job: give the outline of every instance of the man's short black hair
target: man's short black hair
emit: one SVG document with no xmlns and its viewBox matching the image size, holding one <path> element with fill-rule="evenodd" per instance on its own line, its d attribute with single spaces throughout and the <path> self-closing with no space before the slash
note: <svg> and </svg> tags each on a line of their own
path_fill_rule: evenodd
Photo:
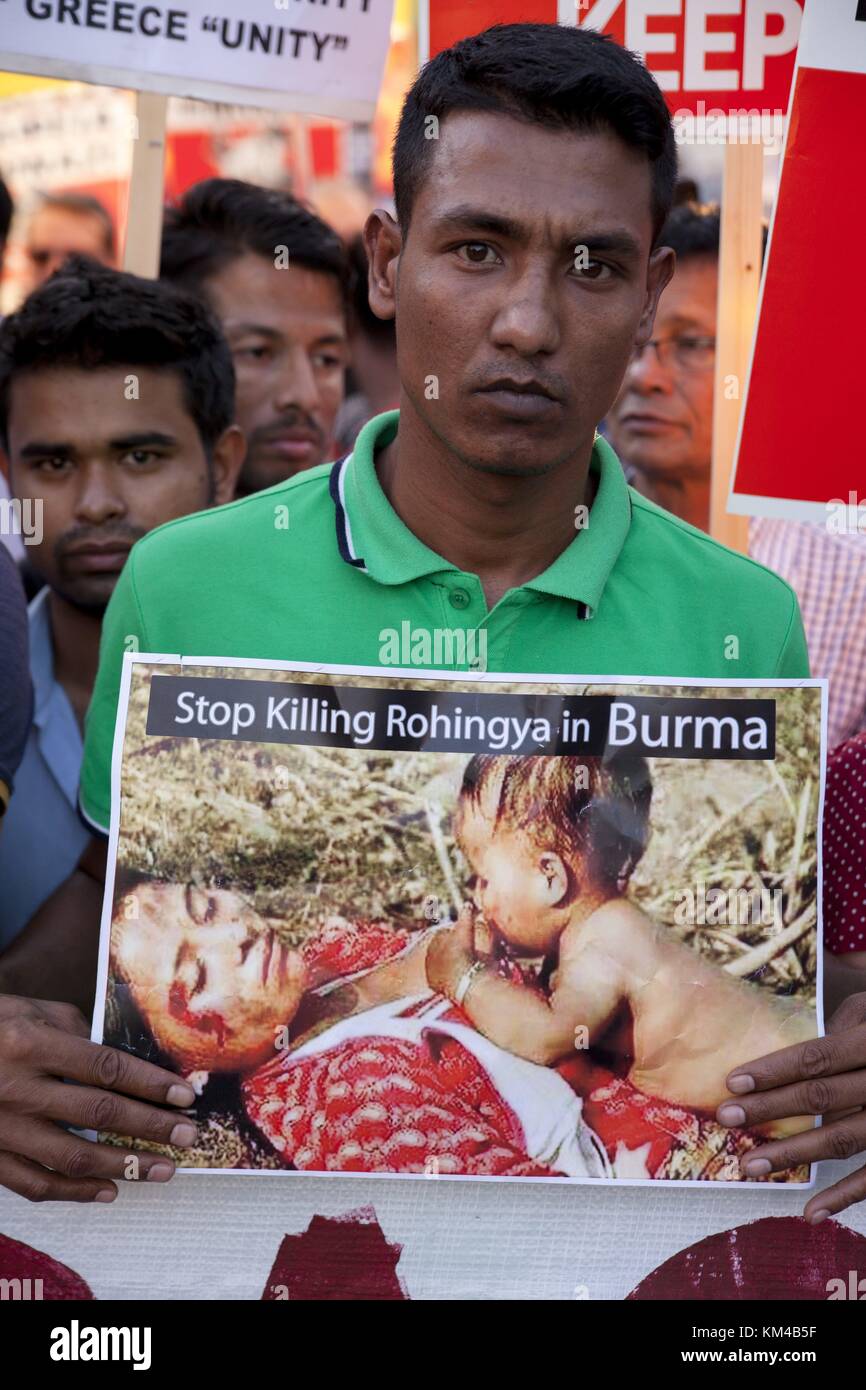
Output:
<svg viewBox="0 0 866 1390">
<path fill-rule="evenodd" d="M 233 179 L 212 178 L 192 186 L 175 206 L 166 207 L 163 227 L 160 270 L 161 277 L 203 297 L 206 282 L 242 254 L 255 253 L 274 263 L 279 247 L 287 248 L 289 263 L 336 277 L 345 303 L 348 292 L 348 269 L 344 247 L 336 231 L 311 210 L 289 194 Z"/>
<path fill-rule="evenodd" d="M 686 201 L 673 208 L 665 223 L 660 236 L 660 243 L 673 249 L 676 253 L 678 262 L 701 256 L 718 259 L 720 251 L 720 208 L 718 203 L 701 203 L 694 201 Z M 765 222 L 762 226 L 762 257 L 766 251 L 768 227 Z"/>
<path fill-rule="evenodd" d="M 0 175 L 0 253 L 8 239 L 14 211 L 13 201 L 7 185 Z"/>
<path fill-rule="evenodd" d="M 639 58 L 608 37 L 589 29 L 546 23 L 519 23 L 494 26 L 454 44 L 426 63 L 406 96 L 393 146 L 393 177 L 397 217 L 405 236 L 409 228 L 414 200 L 435 156 L 437 141 L 428 137 L 428 117 L 435 116 L 439 122 L 453 112 L 474 110 L 499 113 L 553 128 L 586 131 L 611 130 L 629 147 L 644 152 L 651 167 L 653 228 L 656 240 L 671 206 L 677 174 L 676 144 L 668 108 L 658 85 Z"/>
<path fill-rule="evenodd" d="M 37 212 L 46 209 L 54 209 L 78 216 L 89 216 L 98 220 L 102 228 L 104 254 L 110 259 L 114 259 L 116 246 L 114 224 L 110 213 L 98 198 L 90 194 L 71 191 L 65 192 L 42 194 Z"/>
<path fill-rule="evenodd" d="M 16 375 L 59 367 L 94 369 L 111 366 L 141 367 L 176 373 L 181 379 L 186 404 L 209 459 L 215 442 L 234 419 L 234 372 L 230 350 L 213 315 L 200 300 L 172 286 L 106 267 L 86 257 L 72 255 L 17 311 L 0 321 L 0 443 L 7 447 L 10 385 Z"/>
</svg>

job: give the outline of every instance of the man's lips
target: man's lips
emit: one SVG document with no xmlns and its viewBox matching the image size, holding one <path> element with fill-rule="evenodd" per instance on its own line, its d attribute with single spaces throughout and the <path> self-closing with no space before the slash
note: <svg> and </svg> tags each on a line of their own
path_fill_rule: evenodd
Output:
<svg viewBox="0 0 866 1390">
<path fill-rule="evenodd" d="M 668 431 L 677 427 L 676 422 L 654 414 L 637 412 L 631 412 L 621 417 L 621 425 L 635 431 L 652 433 Z"/>
<path fill-rule="evenodd" d="M 320 438 L 308 432 L 302 431 L 287 431 L 263 437 L 262 444 L 266 451 L 278 454 L 292 460 L 305 459 L 321 451 L 322 443 Z"/>
<path fill-rule="evenodd" d="M 523 380 L 511 378 L 500 378 L 483 387 L 477 389 L 477 393 L 493 405 L 499 413 L 524 420 L 538 419 L 550 415 L 561 404 L 548 388 L 535 379 Z"/>
<path fill-rule="evenodd" d="M 128 556 L 132 544 L 119 541 L 101 544 L 93 543 L 69 549 L 64 553 L 64 560 L 67 566 L 90 573 L 105 573 L 120 572 Z"/>
</svg>

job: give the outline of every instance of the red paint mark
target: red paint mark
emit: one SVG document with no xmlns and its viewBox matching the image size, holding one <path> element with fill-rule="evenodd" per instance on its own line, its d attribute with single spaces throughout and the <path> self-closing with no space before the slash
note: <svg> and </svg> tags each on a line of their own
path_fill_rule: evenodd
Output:
<svg viewBox="0 0 866 1390">
<path fill-rule="evenodd" d="M 218 1047 L 223 1048 L 229 1036 L 233 1036 L 233 1030 L 229 1028 L 221 1014 L 216 1011 L 207 1011 L 195 1012 L 188 1008 L 189 993 L 186 985 L 179 981 L 173 981 L 169 991 L 169 1011 L 172 1017 L 186 1025 L 203 1032 L 216 1034 Z"/>
<path fill-rule="evenodd" d="M 641 1281 L 626 1300 L 684 1300 L 688 1301 L 747 1300 L 827 1301 L 830 1280 L 848 1281 L 850 1270 L 866 1276 L 866 1237 L 830 1219 L 815 1228 L 799 1217 L 769 1217 L 728 1230 L 706 1238 L 678 1252 Z"/>
<path fill-rule="evenodd" d="M 304 1233 L 284 1236 L 261 1297 L 266 1301 L 360 1300 L 369 1301 L 405 1301 L 408 1297 L 395 1271 L 403 1248 L 387 1242 L 373 1207 L 369 1206 L 332 1218 L 315 1215 Z"/>
<path fill-rule="evenodd" d="M 22 1300 L 29 1295 L 30 1301 L 80 1301 L 93 1300 L 94 1296 L 88 1285 L 77 1273 L 45 1253 L 4 1235 L 0 1235 L 0 1278 L 7 1281 L 20 1280 Z M 29 1286 L 23 1281 L 30 1281 Z"/>
</svg>

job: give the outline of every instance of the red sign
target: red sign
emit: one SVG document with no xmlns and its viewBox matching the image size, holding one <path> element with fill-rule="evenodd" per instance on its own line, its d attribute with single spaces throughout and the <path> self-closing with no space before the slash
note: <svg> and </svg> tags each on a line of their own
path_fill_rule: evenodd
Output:
<svg viewBox="0 0 866 1390">
<path fill-rule="evenodd" d="M 583 0 L 578 5 L 582 25 L 608 33 L 626 47 L 641 54 L 664 92 L 673 113 L 704 115 L 709 112 L 786 111 L 796 53 L 804 0 Z"/>
<path fill-rule="evenodd" d="M 426 7 L 428 13 L 429 51 L 427 56 L 432 57 L 462 38 L 478 33 L 495 24 L 533 21 L 555 23 L 557 19 L 557 0 L 428 0 Z M 422 10 L 426 6 L 422 0 Z"/>
<path fill-rule="evenodd" d="M 709 111 L 787 111 L 803 4 L 803 0 L 583 0 L 579 7 L 582 25 L 611 34 L 616 41 L 642 55 L 674 112 L 702 115 Z"/>
<path fill-rule="evenodd" d="M 600 30 L 641 55 L 663 89 L 673 113 L 704 115 L 710 112 L 786 111 L 794 65 L 804 0 L 578 0 L 558 5 L 556 0 L 429 0 L 429 57 L 460 39 L 497 23 L 528 21 L 556 23 L 557 18 L 577 20 L 582 26 Z"/>
<path fill-rule="evenodd" d="M 863 460 L 863 325 L 866 321 L 866 279 L 859 261 L 866 234 L 866 146 L 863 135 L 863 114 L 866 109 L 866 4 L 861 0 L 807 0 L 791 114 L 770 245 L 729 512 L 829 522 L 851 495 L 866 496 L 866 467 Z"/>
</svg>

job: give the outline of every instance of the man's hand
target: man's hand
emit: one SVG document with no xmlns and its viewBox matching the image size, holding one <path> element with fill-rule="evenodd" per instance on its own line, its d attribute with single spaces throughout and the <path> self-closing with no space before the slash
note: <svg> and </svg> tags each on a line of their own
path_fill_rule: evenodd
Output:
<svg viewBox="0 0 866 1390">
<path fill-rule="evenodd" d="M 474 939 L 474 911 L 468 904 L 463 907 L 455 927 L 438 930 L 431 938 L 426 954 L 426 972 L 429 985 L 433 991 L 452 997 L 462 976 L 475 960 Z"/>
<path fill-rule="evenodd" d="M 131 1136 L 162 1144 L 189 1147 L 195 1142 L 195 1125 L 187 1118 L 156 1107 L 191 1107 L 195 1098 L 192 1088 L 171 1073 L 118 1050 L 90 1042 L 85 1017 L 72 1005 L 0 995 L 0 1184 L 30 1200 L 113 1201 L 118 1191 L 112 1179 L 125 1179 L 130 1173 L 130 1153 L 123 1148 L 89 1142 L 62 1130 L 60 1124 Z M 135 1152 L 132 1170 L 141 1180 L 168 1181 L 176 1166 L 163 1155 Z M 64 1084 L 63 1077 L 81 1084 Z"/>
<path fill-rule="evenodd" d="M 794 1045 L 740 1066 L 726 1078 L 728 1089 L 737 1096 L 736 1102 L 726 1101 L 717 1110 L 718 1121 L 729 1126 L 752 1126 L 772 1120 L 809 1114 L 825 1117 L 824 1125 L 762 1146 L 752 1151 L 742 1162 L 745 1177 L 757 1177 L 823 1159 L 845 1160 L 866 1149 L 866 1018 L 866 992 L 847 997 L 827 1024 L 827 1036 Z M 866 1198 L 866 1167 L 861 1168 L 810 1199 L 803 1211 L 806 1218 L 814 1224 Z"/>
</svg>

